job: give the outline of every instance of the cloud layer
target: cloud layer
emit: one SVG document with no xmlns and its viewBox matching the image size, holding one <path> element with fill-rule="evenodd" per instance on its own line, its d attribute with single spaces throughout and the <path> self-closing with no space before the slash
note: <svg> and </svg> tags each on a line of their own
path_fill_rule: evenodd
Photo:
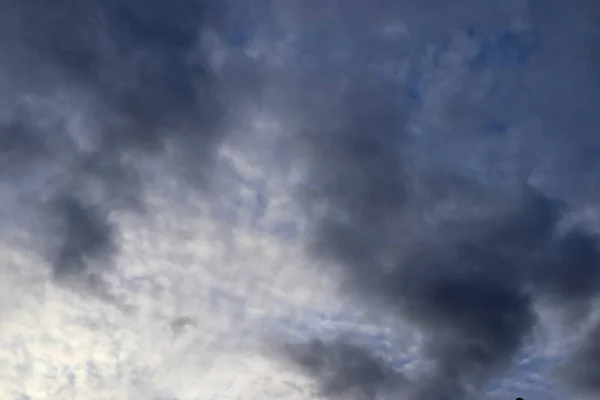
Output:
<svg viewBox="0 0 600 400">
<path fill-rule="evenodd" d="M 49 246 L 54 272 L 57 276 L 77 274 L 87 270 L 90 260 L 109 256 L 115 249 L 115 231 L 108 215 L 116 208 L 138 209 L 143 206 L 143 186 L 140 167 L 148 156 L 173 157 L 170 166 L 200 188 L 205 187 L 212 172 L 216 149 L 230 127 L 223 126 L 223 121 L 231 121 L 239 110 L 236 106 L 257 79 L 249 63 L 230 78 L 229 69 L 237 69 L 239 60 L 221 65 L 218 70 L 211 63 L 212 52 L 205 38 L 221 29 L 226 17 L 221 7 L 210 2 L 180 1 L 168 5 L 164 2 L 83 2 L 64 1 L 51 3 L 4 1 L 2 5 L 8 33 L 16 43 L 15 55 L 8 61 L 21 70 L 18 76 L 10 76 L 10 85 L 5 92 L 14 111 L 5 117 L 2 149 L 7 171 L 29 172 L 26 179 L 37 173 L 53 180 L 50 205 L 43 210 L 57 220 L 50 234 L 56 240 Z M 58 95 L 68 96 L 73 110 L 49 110 L 50 116 L 44 116 L 37 104 Z M 76 112 L 83 126 L 71 126 Z M 45 117 L 53 119 L 51 126 L 42 127 Z M 48 177 L 49 166 L 60 170 Z"/>
<path fill-rule="evenodd" d="M 4 329 L 5 336 L 26 337 L 33 343 L 57 336 L 59 321 L 74 332 L 56 340 L 88 353 L 99 363 L 93 343 L 105 337 L 100 353 L 115 347 L 114 364 L 127 371 L 98 381 L 126 383 L 119 396 L 201 398 L 214 396 L 192 384 L 192 375 L 206 376 L 205 386 L 229 395 L 353 398 L 461 399 L 483 395 L 534 347 L 546 328 L 574 334 L 580 347 L 557 373 L 557 380 L 585 395 L 597 393 L 600 369 L 594 308 L 600 289 L 596 188 L 600 85 L 597 75 L 600 7 L 588 0 L 544 3 L 526 0 L 481 2 L 403 1 L 239 2 L 199 0 L 54 1 L 0 0 L 0 45 L 5 56 L 0 64 L 0 184 L 5 224 L 1 232 L 8 253 L 6 278 L 24 292 L 6 299 L 6 310 L 14 309 Z M 271 376 L 284 369 L 277 383 L 223 371 L 251 359 L 249 368 Z M 6 393 L 38 399 L 50 390 L 24 385 Z M 37 317 L 45 322 L 39 332 L 23 329 L 18 320 L 29 327 Z M 73 382 L 51 393 L 56 397 L 73 395 Z M 82 365 L 89 361 L 71 359 L 61 365 Z M 79 326 L 66 316 L 86 320 Z M 271 383 L 282 392 L 266 391 Z"/>
</svg>

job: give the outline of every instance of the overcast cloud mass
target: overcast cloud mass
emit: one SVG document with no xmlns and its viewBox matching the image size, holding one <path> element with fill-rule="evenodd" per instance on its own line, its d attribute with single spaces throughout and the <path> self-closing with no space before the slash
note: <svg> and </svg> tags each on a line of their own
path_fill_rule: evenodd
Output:
<svg viewBox="0 0 600 400">
<path fill-rule="evenodd" d="M 600 396 L 600 218 L 598 180 L 600 176 L 600 3 L 590 0 L 465 0 L 459 1 L 313 0 L 0 0 L 0 181 L 2 266 L 0 284 L 0 398 L 5 399 L 401 399 L 412 400 L 585 399 Z"/>
</svg>

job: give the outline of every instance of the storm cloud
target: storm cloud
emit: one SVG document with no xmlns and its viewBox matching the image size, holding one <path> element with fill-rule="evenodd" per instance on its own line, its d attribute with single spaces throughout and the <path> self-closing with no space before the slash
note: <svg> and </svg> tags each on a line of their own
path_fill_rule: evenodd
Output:
<svg viewBox="0 0 600 400">
<path fill-rule="evenodd" d="M 327 396 L 335 398 L 344 398 L 371 399 L 378 395 L 386 393 L 391 394 L 398 390 L 405 379 L 402 375 L 393 369 L 385 360 L 370 353 L 365 349 L 345 340 L 338 340 L 329 344 L 317 339 L 305 344 L 289 346 L 286 349 L 300 366 L 310 374 L 318 377 L 319 389 Z"/>
<path fill-rule="evenodd" d="M 600 358 L 600 329 L 597 325 L 588 335 L 569 361 L 564 365 L 559 368 L 559 373 L 564 376 L 569 384 L 580 389 L 584 393 L 592 396 L 598 393 L 600 389 L 600 381 L 598 373 L 598 366 Z"/>
<path fill-rule="evenodd" d="M 410 75 L 396 76 L 375 75 L 370 64 L 355 58 L 346 71 L 332 60 L 323 64 L 336 71 L 328 82 L 311 89 L 324 94 L 321 106 L 328 112 L 310 110 L 301 131 L 305 139 L 301 160 L 307 171 L 306 184 L 300 191 L 311 221 L 308 237 L 311 254 L 341 275 L 344 289 L 356 301 L 364 301 L 374 315 L 394 315 L 417 326 L 423 334 L 422 355 L 432 366 L 409 385 L 410 399 L 465 399 L 482 391 L 489 379 L 510 367 L 523 347 L 528 344 L 539 321 L 535 306 L 551 304 L 567 323 L 585 322 L 600 291 L 600 251 L 597 233 L 588 226 L 567 225 L 570 215 L 597 201 L 597 194 L 591 186 L 600 170 L 588 154 L 597 147 L 599 83 L 588 68 L 598 67 L 599 58 L 592 56 L 600 31 L 591 22 L 599 7 L 584 1 L 554 8 L 530 2 L 521 11 L 504 9 L 498 16 L 525 17 L 529 32 L 514 41 L 540 36 L 538 44 L 508 65 L 494 60 L 494 43 L 474 39 L 474 31 L 499 31 L 502 21 L 491 24 L 486 13 L 469 14 L 467 21 L 451 21 L 442 32 L 399 13 L 394 15 L 404 22 L 408 37 L 448 37 L 429 75 L 445 76 L 446 93 L 430 80 L 416 100 Z M 374 398 L 373 385 L 389 386 L 389 381 L 348 373 L 342 365 L 332 365 L 332 376 L 313 367 L 314 375 L 321 376 L 325 393 L 336 373 L 348 377 L 334 381 L 350 388 L 363 383 L 368 398 Z M 373 10 L 361 3 L 347 13 L 331 4 L 342 26 L 353 26 L 356 9 Z M 575 355 L 576 370 L 600 371 L 594 356 Z M 596 387 L 593 371 L 569 380 L 577 390 Z M 334 342 L 329 349 L 322 343 L 313 357 L 335 356 L 343 345 Z M 385 41 L 370 38 L 369 47 L 378 56 Z M 432 25 L 446 14 L 435 6 L 427 9 L 432 15 Z M 412 51 L 397 44 L 406 63 L 415 62 Z M 348 42 L 330 40 L 342 48 L 335 51 L 355 54 Z M 357 28 L 351 31 L 366 40 L 368 33 Z M 510 54 L 495 54 L 506 64 Z M 390 13 L 376 18 L 389 24 Z M 499 130 L 498 118 L 511 126 Z M 376 371 L 365 356 L 364 367 Z M 467 55 L 458 59 L 457 50 L 467 50 Z M 593 351 L 594 334 L 586 346 Z M 579 20 L 580 27 L 571 28 L 572 20 Z"/>
<path fill-rule="evenodd" d="M 232 30 L 248 3 L 211 0 L 0 0 L 0 195 L 14 201 L 5 214 L 20 213 L 26 216 L 11 225 L 8 217 L 2 232 L 26 226 L 35 250 L 44 257 L 55 283 L 84 288 L 111 300 L 101 274 L 113 266 L 119 251 L 119 212 L 145 212 L 146 189 L 174 178 L 183 181 L 204 199 L 210 199 L 216 185 L 218 149 L 256 108 L 277 119 L 285 133 L 279 145 L 303 179 L 294 192 L 307 220 L 307 249 L 317 264 L 339 278 L 345 297 L 373 314 L 412 324 L 422 335 L 420 354 L 428 367 L 409 376 L 394 361 L 342 336 L 334 340 L 315 339 L 277 349 L 317 381 L 319 390 L 328 397 L 367 399 L 402 395 L 411 400 L 461 400 L 480 394 L 491 380 L 507 371 L 534 335 L 540 304 L 557 312 L 565 325 L 582 326 L 591 319 L 600 290 L 600 245 L 597 226 L 577 222 L 573 216 L 587 208 L 597 209 L 600 141 L 599 6 L 591 0 L 543 3 L 538 1 L 382 1 L 342 0 L 259 2 L 269 10 L 261 44 L 245 52 L 236 50 Z M 583 394 L 599 392 L 598 328 L 594 328 L 562 370 L 564 381 Z M 175 319 L 171 327 L 176 337 L 196 320 Z"/>
<path fill-rule="evenodd" d="M 226 57 L 218 65 L 213 61 L 215 51 L 227 51 L 221 39 L 230 15 L 224 2 L 185 0 L 169 1 L 62 1 L 51 2 L 2 0 L 2 39 L 0 45 L 6 60 L 2 65 L 2 102 L 4 106 L 0 139 L 0 162 L 4 183 L 30 195 L 26 203 L 33 203 L 49 226 L 37 233 L 48 236 L 39 240 L 56 277 L 84 275 L 90 272 L 90 265 L 109 267 L 111 258 L 118 249 L 116 224 L 110 217 L 113 211 L 121 209 L 143 211 L 144 177 L 140 165 L 148 159 L 159 159 L 170 170 L 201 191 L 207 192 L 214 165 L 216 150 L 232 127 L 222 124 L 241 112 L 241 104 L 257 92 L 259 79 L 249 60 L 240 56 Z M 37 186 L 33 195 L 22 187 L 33 181 L 44 183 L 43 194 Z"/>
</svg>

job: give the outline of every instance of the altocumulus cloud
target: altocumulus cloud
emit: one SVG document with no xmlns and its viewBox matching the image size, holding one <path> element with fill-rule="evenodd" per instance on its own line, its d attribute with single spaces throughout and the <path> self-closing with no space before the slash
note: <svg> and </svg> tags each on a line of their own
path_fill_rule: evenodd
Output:
<svg viewBox="0 0 600 400">
<path fill-rule="evenodd" d="M 182 0 L 70 1 L 1 0 L 0 156 L 5 252 L 2 341 L 5 398 L 194 398 L 235 397 L 463 399 L 487 395 L 493 382 L 506 376 L 545 334 L 562 330 L 573 355 L 559 353 L 556 381 L 580 395 L 597 395 L 599 366 L 595 305 L 600 288 L 600 253 L 595 216 L 600 89 L 597 75 L 600 7 L 591 1 L 461 1 L 322 1 L 242 2 Z M 539 387 L 519 387 L 533 397 Z"/>
</svg>

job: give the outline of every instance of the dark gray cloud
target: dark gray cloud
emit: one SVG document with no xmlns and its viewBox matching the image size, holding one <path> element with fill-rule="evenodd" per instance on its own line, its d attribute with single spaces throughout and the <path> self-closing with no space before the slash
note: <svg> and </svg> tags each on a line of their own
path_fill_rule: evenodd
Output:
<svg viewBox="0 0 600 400">
<path fill-rule="evenodd" d="M 314 340 L 308 343 L 299 345 L 291 345 L 286 349 L 297 363 L 310 374 L 317 377 L 320 388 L 325 395 L 334 398 L 340 398 L 373 399 L 377 396 L 393 392 L 401 386 L 405 379 L 401 374 L 391 368 L 387 361 L 370 353 L 365 349 L 342 339 L 328 343 L 318 340 Z"/>
<path fill-rule="evenodd" d="M 343 339 L 284 350 L 319 380 L 325 395 L 375 398 L 381 392 L 401 390 L 416 400 L 463 399 L 509 365 L 529 338 L 538 319 L 533 307 L 541 300 L 558 308 L 572 322 L 584 321 L 600 289 L 600 255 L 596 235 L 577 225 L 563 232 L 561 223 L 573 209 L 597 201 L 597 162 L 600 92 L 598 47 L 600 8 L 591 0 L 545 3 L 534 1 L 450 1 L 330 1 L 315 2 L 285 1 L 273 6 L 274 23 L 289 33 L 300 56 L 273 73 L 273 112 L 289 116 L 290 129 L 301 128 L 293 149 L 308 169 L 307 183 L 299 195 L 310 212 L 310 252 L 340 273 L 348 293 L 369 305 L 372 311 L 412 321 L 424 334 L 422 354 L 433 366 L 415 381 L 409 381 L 388 362 Z M 111 216 L 120 209 L 143 211 L 144 160 L 153 156 L 201 190 L 209 188 L 216 150 L 243 109 L 257 99 L 262 80 L 254 64 L 222 43 L 234 18 L 228 2 L 191 0 L 0 0 L 0 76 L 0 174 L 3 184 L 18 189 L 44 181 L 35 199 L 25 201 L 37 207 L 47 228 L 36 232 L 58 282 L 80 280 L 103 287 L 94 267 L 110 265 L 118 249 L 118 226 Z M 583 369 L 600 370 L 594 332 L 573 359 L 566 377 L 578 389 L 597 390 L 596 377 Z"/>
<path fill-rule="evenodd" d="M 584 393 L 591 396 L 597 395 L 600 390 L 600 375 L 598 368 L 600 361 L 600 327 L 596 326 L 587 336 L 582 344 L 575 352 L 570 360 L 559 369 L 560 374 L 566 378 L 566 382 L 571 386 L 579 388 Z"/>
<path fill-rule="evenodd" d="M 107 217 L 101 209 L 93 205 L 87 205 L 78 199 L 66 195 L 55 199 L 56 214 L 63 226 L 55 232 L 65 241 L 57 249 L 53 263 L 55 267 L 54 272 L 58 279 L 78 274 L 84 271 L 88 262 L 87 258 L 105 258 L 109 260 L 113 256 L 115 249 L 115 244 L 113 240 L 114 228 L 108 221 Z"/>
<path fill-rule="evenodd" d="M 427 103 L 417 106 L 409 96 L 410 79 L 374 75 L 373 65 L 356 59 L 345 69 L 329 58 L 322 67 L 331 79 L 315 78 L 313 87 L 299 90 L 308 98 L 320 99 L 310 91 L 323 94 L 321 102 L 298 111 L 305 139 L 302 156 L 309 175 L 300 195 L 311 213 L 310 248 L 315 256 L 340 272 L 347 292 L 370 305 L 371 312 L 397 316 L 413 323 L 424 332 L 422 354 L 433 367 L 412 383 L 408 392 L 413 399 L 462 399 L 484 388 L 489 379 L 507 369 L 530 338 L 538 320 L 534 307 L 541 302 L 555 306 L 569 323 L 584 321 L 600 291 L 600 253 L 596 234 L 581 226 L 563 230 L 563 221 L 580 206 L 597 200 L 595 192 L 588 187 L 600 170 L 588 156 L 597 143 L 599 81 L 588 71 L 600 61 L 592 55 L 600 30 L 591 22 L 599 7 L 589 2 L 581 1 L 547 10 L 537 3 L 522 3 L 523 8 L 503 9 L 504 21 L 492 24 L 487 13 L 469 11 L 469 18 L 452 21 L 459 3 L 447 15 L 434 7 L 395 17 L 407 24 L 408 37 L 422 39 L 423 25 L 419 12 L 432 13 L 432 21 L 446 21 L 445 30 L 456 32 L 448 37 L 439 62 L 424 73 L 446 77 L 424 89 Z M 473 39 L 472 30 L 495 31 L 504 25 L 507 32 L 512 18 L 522 17 L 531 32 L 541 37 L 539 46 L 516 67 L 484 64 L 480 55 L 494 50 Z M 374 398 L 372 387 L 388 383 L 335 366 L 328 371 L 318 363 L 325 393 L 332 381 L 347 388 L 364 385 L 367 398 Z M 356 8 L 346 12 L 336 7 L 340 38 L 355 19 Z M 337 355 L 343 344 L 312 346 L 314 360 Z M 499 116 L 517 132 L 490 133 L 487 129 Z M 598 361 L 591 357 L 574 358 L 589 369 Z M 380 370 L 364 357 L 364 369 Z M 514 168 L 495 175 L 506 162 Z M 406 61 L 415 59 L 399 44 Z M 354 48 L 340 40 L 341 52 Z M 582 389 L 592 384 L 570 380 Z M 357 7 L 364 11 L 371 9 L 359 1 Z M 570 27 L 573 20 L 579 21 L 580 28 Z M 453 89 L 443 93 L 437 84 Z M 388 12 L 380 21 L 392 18 Z M 413 129 L 418 121 L 421 131 Z"/>
<path fill-rule="evenodd" d="M 213 171 L 215 152 L 231 127 L 232 116 L 239 117 L 245 102 L 259 92 L 258 71 L 240 54 L 225 56 L 218 66 L 214 61 L 214 50 L 229 51 L 220 38 L 230 26 L 227 2 L 204 0 L 147 1 L 129 0 L 124 1 L 64 0 L 50 2 L 1 0 L 2 37 L 0 45 L 5 56 L 1 67 L 4 110 L 0 129 L 0 163 L 4 183 L 18 187 L 36 179 L 45 181 L 49 192 L 29 203 L 43 203 L 41 209 L 53 228 L 46 231 L 49 260 L 56 276 L 76 275 L 86 271 L 92 260 L 108 262 L 117 249 L 114 226 L 109 217 L 116 208 L 143 211 L 144 170 L 139 167 L 146 157 L 162 158 L 166 166 L 200 189 L 206 189 Z M 79 115 L 84 122 L 74 127 L 73 122 Z"/>
</svg>

